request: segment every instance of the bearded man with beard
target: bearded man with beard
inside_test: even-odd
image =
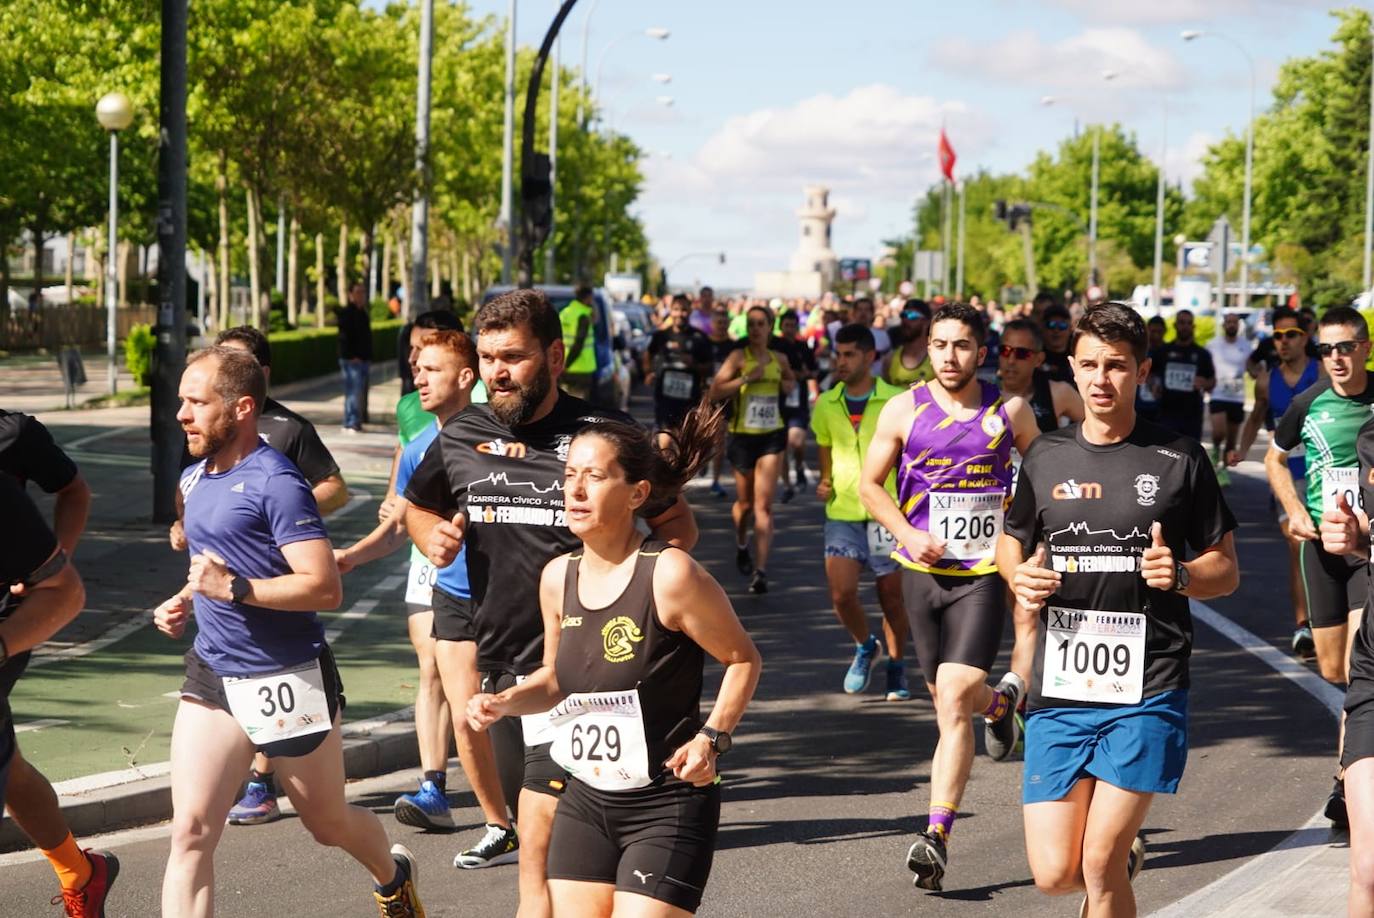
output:
[[[539,594],[540,572],[550,560],[581,546],[567,525],[563,488],[568,449],[573,437],[586,427],[609,420],[634,423],[626,414],[598,409],[556,387],[566,360],[558,313],[541,291],[519,288],[482,305],[474,320],[480,375],[488,393],[488,403],[471,405],[448,420],[406,486],[406,523],[411,538],[439,569],[450,565],[465,545],[472,600],[469,607],[435,610],[435,638],[469,632],[477,644],[477,664],[483,693],[502,692],[542,666],[544,633]],[[516,827],[519,834],[520,918],[550,915],[545,866],[554,813],[567,776],[548,753],[552,735],[544,715],[504,720],[490,730],[506,800],[516,801]],[[680,496],[671,504],[640,509],[656,537],[690,551],[697,534],[691,511]],[[464,621],[441,621],[439,615],[467,617]]]

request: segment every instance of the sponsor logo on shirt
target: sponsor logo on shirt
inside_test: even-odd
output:
[[[243,493],[245,489],[245,482],[239,482],[231,486],[230,491],[236,493]]]
[[[506,458],[521,459],[526,458],[528,451],[526,445],[522,443],[498,438],[491,441],[478,444],[475,449],[480,453],[499,456]]]
[[[635,652],[634,645],[643,640],[643,633],[629,616],[617,616],[606,623],[602,629],[604,658],[609,662],[616,663],[626,662],[634,658]]]
[[[1138,504],[1143,507],[1149,507],[1155,504],[1159,488],[1159,477],[1151,474],[1141,474],[1136,477],[1134,484]]]
[[[1073,479],[1070,479],[1054,486],[1051,491],[1051,497],[1055,500],[1094,500],[1101,499],[1103,495],[1102,484],[1094,482],[1086,482],[1080,483]]]
[[[1094,529],[1086,520],[1070,524],[1062,529],[1047,534],[1046,539],[1050,549],[1051,570],[1061,573],[1134,573],[1139,571],[1140,555],[1150,536],[1136,527],[1124,535],[1112,528]]]
[[[568,616],[564,615],[561,620],[561,629],[580,627],[583,622],[583,617],[579,616]]]
[[[470,522],[481,524],[531,525],[566,527],[566,515],[564,510],[537,506],[521,506],[502,503],[500,504],[489,504],[473,512],[470,516]]]
[[[1157,453],[1173,460],[1178,460],[1182,458],[1181,454],[1171,450],[1163,448],[1156,448]]]
[[[558,460],[566,463],[572,437],[572,435],[560,435],[555,447],[555,453]]]
[[[482,478],[472,481],[467,486],[469,490],[484,484],[490,484],[494,486],[504,486],[510,488],[524,488],[539,494],[546,494],[554,491],[563,492],[563,481],[555,479],[549,486],[541,486],[532,481],[518,480],[513,480],[504,472],[493,472]]]

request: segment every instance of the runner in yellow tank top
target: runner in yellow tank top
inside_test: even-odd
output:
[[[780,409],[782,395],[793,390],[797,380],[784,356],[768,349],[773,320],[770,310],[760,305],[750,308],[747,318],[748,337],[744,347],[729,354],[713,381],[709,396],[714,401],[734,400],[734,410],[727,454],[734,469],[737,496],[732,511],[737,537],[737,566],[742,575],[751,576],[750,591],[757,593],[767,592],[766,567],[772,535],[772,508],[780,464],[786,445],[786,432]],[[748,543],[748,527],[752,516],[757,555],[751,556]]]

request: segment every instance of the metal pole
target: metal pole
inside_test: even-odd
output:
[[[428,214],[430,175],[428,148],[429,135],[433,15],[433,0],[421,0],[420,42],[418,72],[416,138],[416,169],[419,180],[413,203],[411,242],[411,275],[408,295],[405,302],[405,318],[410,321],[428,308],[428,285],[426,281],[428,258]],[[508,198],[503,198],[503,207],[508,207]],[[503,189],[504,194],[508,195],[508,189]]]
[[[503,237],[502,252],[502,284],[511,284],[514,241],[512,205],[512,186],[514,117],[516,24],[517,0],[509,0],[508,26],[506,40],[506,58],[502,177],[499,225]]]
[[[588,69],[588,57],[590,26],[593,15],[600,0],[594,0],[589,8],[583,25],[581,63],[582,91],[579,97],[576,115],[576,120],[579,126],[585,128],[586,124],[584,116],[585,112],[585,104],[589,94]]]
[[[201,249],[198,253],[199,280],[197,286],[197,299],[196,306],[198,327],[202,336],[205,336],[205,324],[204,320],[206,300],[206,280],[209,269],[205,251]]]
[[[944,182],[942,209],[943,229],[942,247],[941,284],[941,293],[948,298],[950,294],[950,261],[949,257],[951,248],[951,217],[950,182]]]
[[[552,61],[551,92],[551,100],[549,124],[549,143],[550,183],[551,187],[549,232],[545,252],[544,283],[549,284],[556,283],[556,248],[554,238],[556,226],[557,153],[558,133],[559,103],[561,78],[560,63],[561,36],[554,44]]]
[[[150,401],[153,480],[153,521],[166,524],[176,518],[175,498],[186,437],[175,417],[179,406],[177,392],[186,357],[186,302],[187,170],[187,0],[162,0],[160,92],[160,143],[158,169],[159,306]]]
[[[117,204],[118,160],[118,132],[110,131],[108,250],[106,278],[107,335],[107,353],[108,359],[107,380],[109,394],[116,394],[118,374],[116,356],[117,316]]]
[[[1369,154],[1367,169],[1366,209],[1363,270],[1363,291],[1367,293],[1371,287],[1371,256],[1374,251],[1374,43],[1371,47],[1370,135]],[[1374,29],[1370,33],[1374,37]]]
[[[1094,133],[1091,179],[1089,242],[1089,286],[1097,285],[1098,281],[1097,256],[1096,248],[1098,231],[1098,206],[1101,127],[1100,123]]]
[[[1248,308],[1249,292],[1249,268],[1250,246],[1254,127],[1255,113],[1255,70],[1247,52],[1246,57],[1250,65],[1250,83],[1249,116],[1246,133],[1246,151],[1242,231],[1242,243],[1239,309],[1244,310]]]
[[[964,282],[965,223],[965,199],[966,183],[961,183],[958,190],[958,220],[957,243],[957,259],[956,280],[954,291],[956,297],[963,300]]]
[[[1162,307],[1162,267],[1165,191],[1165,165],[1167,152],[1168,109],[1166,100],[1164,106],[1164,117],[1161,141],[1161,156],[1157,172],[1156,216],[1155,227],[1152,299],[1155,315],[1160,315]]]
[[[285,211],[284,202],[279,198],[278,203],[275,278],[274,289],[284,293],[285,287],[284,283],[285,269]]]

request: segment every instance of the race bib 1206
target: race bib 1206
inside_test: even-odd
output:
[[[1106,612],[1049,607],[1041,692],[1047,697],[1094,703],[1115,704],[1136,704],[1142,698],[1145,663],[1146,617],[1143,613]]]
[[[637,688],[624,691],[571,694],[549,713],[555,733],[550,753],[555,761],[580,781],[592,787],[607,791],[629,790],[646,786],[651,782],[642,709]]]
[[[243,677],[225,677],[222,681],[231,712],[252,742],[260,746],[286,739],[328,731],[332,727],[321,667],[318,660],[272,673]]]
[[[931,491],[930,496],[930,533],[945,543],[944,559],[975,560],[990,555],[1001,532],[1003,521],[1004,496],[1002,492],[972,493]]]

